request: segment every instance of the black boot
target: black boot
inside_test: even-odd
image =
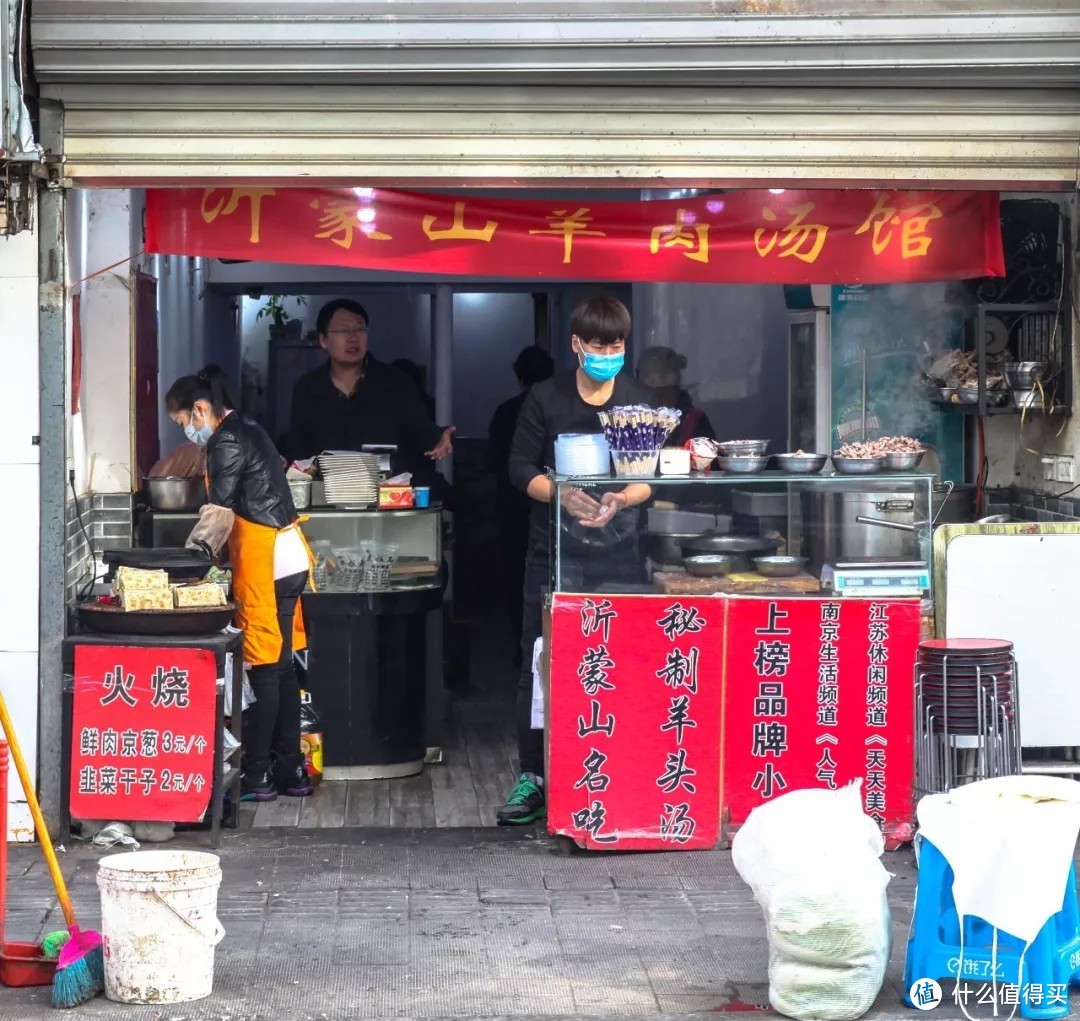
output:
[[[314,788],[305,766],[302,762],[298,765],[284,770],[280,769],[275,770],[275,784],[277,792],[288,797],[306,797],[314,794]]]
[[[241,784],[240,801],[245,802],[268,802],[276,800],[278,796],[278,790],[266,769],[259,769],[252,771],[245,769],[241,778]]]

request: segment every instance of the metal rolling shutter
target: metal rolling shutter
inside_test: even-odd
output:
[[[1075,3],[1045,1],[1035,13],[1003,0],[974,5],[945,0],[890,4],[910,11],[881,18],[871,0],[595,0],[587,5],[573,0],[437,0],[396,6],[399,17],[385,17],[385,5],[324,0],[35,0],[33,28],[35,67],[43,98],[62,102],[68,177],[85,184],[196,183],[209,179],[514,183],[650,181],[718,186],[758,181],[836,183],[889,181],[1060,187],[1075,182],[1080,132],[1080,14]]]

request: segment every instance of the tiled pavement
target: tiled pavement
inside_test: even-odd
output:
[[[97,1000],[78,1010],[78,1018],[141,1021],[349,1021],[362,1018],[405,1018],[645,1015],[708,1012],[766,1003],[767,948],[760,914],[725,852],[555,855],[551,843],[531,832],[492,830],[260,830],[230,835],[220,853],[224,875],[218,910],[228,935],[218,949],[214,996],[204,1001],[167,1007],[131,1007]],[[62,925],[46,871],[35,848],[19,847],[12,856],[7,939],[31,939]],[[914,885],[913,857],[902,851],[886,856],[896,931],[889,981],[870,1019],[918,1016],[899,1004],[899,974]],[[97,853],[76,847],[62,857],[84,925],[97,927],[98,899],[95,881]],[[0,1021],[28,1021],[53,1015],[43,990],[4,990],[0,995]]]

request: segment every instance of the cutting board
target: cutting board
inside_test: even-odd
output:
[[[395,562],[391,568],[391,577],[434,575],[438,573],[440,565],[434,562]]]
[[[812,594],[820,592],[820,580],[804,572],[789,578],[768,578],[754,573],[738,574],[713,578],[701,578],[678,572],[654,572],[653,585],[661,593],[671,595],[779,595]]]

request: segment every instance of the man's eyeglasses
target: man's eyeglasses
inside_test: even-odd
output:
[[[362,336],[368,334],[368,328],[361,325],[360,327],[333,329],[328,332],[332,336],[343,337]]]

